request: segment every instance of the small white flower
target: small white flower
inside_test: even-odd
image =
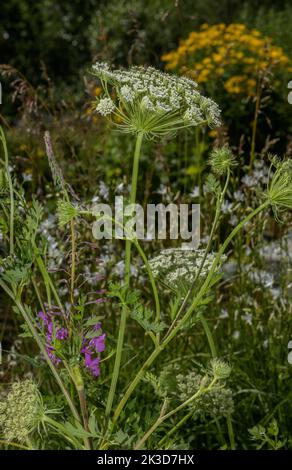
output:
[[[236,331],[234,331],[233,335],[232,335],[234,339],[237,339],[235,340],[239,339],[240,335],[240,333],[237,329]]]
[[[109,189],[107,185],[102,181],[99,184],[99,195],[104,199],[108,199],[109,195]]]
[[[188,108],[186,112],[184,114],[184,120],[195,125],[196,125],[203,121],[203,117],[200,111],[197,107],[191,106],[193,107]]]
[[[221,314],[219,316],[220,319],[224,319],[229,317],[228,311],[226,309],[222,309]]]
[[[226,201],[223,201],[221,208],[221,210],[223,214],[227,214],[231,213],[233,204],[228,201],[224,200]]]
[[[147,109],[151,111],[154,111],[155,109],[155,107],[153,103],[148,97],[149,96],[144,96],[141,102],[143,106]]]
[[[195,186],[193,190],[190,194],[190,197],[194,198],[199,197],[200,193],[199,186]]]
[[[246,324],[251,325],[252,325],[252,315],[249,313],[245,313],[242,318]]]
[[[239,191],[235,191],[233,197],[234,195],[234,199],[239,202],[245,201],[244,200],[244,195],[242,191],[238,190]]]
[[[96,110],[100,115],[105,116],[106,116],[112,113],[115,109],[115,105],[113,101],[109,98],[101,98],[99,102],[97,106],[96,105]]]
[[[132,90],[128,85],[124,85],[123,87],[122,85],[120,92],[122,96],[127,102],[131,103],[133,102],[135,98],[135,94]]]
[[[247,186],[247,187],[251,187],[255,186],[257,182],[256,178],[253,177],[249,175],[245,175],[241,180],[243,184]]]

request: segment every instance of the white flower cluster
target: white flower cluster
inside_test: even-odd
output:
[[[234,411],[234,404],[232,390],[221,385],[214,385],[209,391],[204,393],[199,397],[187,406],[194,411],[193,418],[203,418],[211,415],[217,417],[226,416]],[[196,393],[202,385],[205,380],[204,387],[210,386],[211,376],[206,380],[201,374],[191,370],[187,375],[180,374],[176,376],[178,391],[178,396],[183,403]]]
[[[8,441],[16,440],[21,442],[25,440],[31,432],[37,428],[44,414],[44,412],[40,395],[36,385],[29,379],[22,382],[18,382],[14,383],[5,401],[0,401],[0,427],[3,431],[3,433]]]
[[[100,80],[102,85],[107,93],[107,83],[115,88],[118,98],[125,105],[131,105],[138,104],[140,108],[156,114],[173,114],[180,119],[183,126],[195,126],[205,123],[212,127],[217,126],[220,122],[220,111],[218,105],[210,99],[201,95],[197,88],[197,83],[186,77],[180,77],[162,72],[152,67],[139,67],[135,66],[126,70],[120,69],[112,70],[107,63],[96,63],[93,67],[93,72]],[[110,98],[102,98],[97,106],[97,110],[100,114],[105,115],[109,113],[112,108],[113,104]]]
[[[149,261],[154,277],[158,278],[163,281],[163,283],[174,289],[183,286],[181,285],[190,286],[194,280],[200,268],[203,258],[205,254],[205,250],[199,250],[174,248],[164,250],[156,257],[150,260]],[[202,271],[201,269],[200,277],[204,278],[208,273],[216,256],[216,253],[208,253]],[[223,261],[225,261],[225,255]]]
[[[103,98],[101,99],[100,99],[96,107],[96,110],[100,115],[105,116],[109,115],[114,111],[115,107],[115,105],[111,98]]]

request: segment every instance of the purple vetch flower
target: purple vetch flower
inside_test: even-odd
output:
[[[46,325],[47,326],[50,322],[51,321],[50,316],[42,311],[39,311],[38,313],[38,317],[43,321],[44,325]]]
[[[48,355],[48,356],[55,365],[57,365],[61,363],[61,359],[57,357],[55,353],[55,349],[51,346],[47,345],[46,346],[45,348]]]
[[[66,328],[62,327],[54,329],[53,312],[49,311],[46,313],[42,311],[38,311],[38,316],[41,320],[42,328],[46,338],[46,346],[45,344],[46,351],[49,357],[54,364],[57,365],[61,362],[61,358],[57,357],[55,349],[54,344],[55,339],[61,341],[68,339],[68,331]]]
[[[100,368],[99,366],[100,362],[100,358],[98,357],[92,358],[92,354],[90,352],[86,352],[85,355],[85,366],[89,369],[93,375],[93,376],[98,377],[100,374]]]
[[[96,352],[99,353],[104,351],[105,349],[105,341],[106,335],[105,333],[101,335],[90,340],[89,345],[94,347]]]
[[[100,334],[97,333],[97,335],[90,339],[85,338],[81,349],[81,353],[84,354],[84,363],[86,368],[90,370],[90,371],[94,377],[98,377],[100,374],[100,353],[105,350],[105,342],[106,334],[101,332],[101,323],[96,323],[93,327],[92,332],[100,332]]]
[[[62,327],[60,328],[58,328],[56,332],[56,339],[60,340],[64,340],[68,338],[68,330],[66,328]]]

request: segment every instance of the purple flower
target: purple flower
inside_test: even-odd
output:
[[[48,342],[52,342],[53,327],[53,323],[52,320],[45,326],[47,326],[47,330],[46,337]]]
[[[43,312],[44,311],[39,311],[38,313],[38,317],[43,321],[44,325],[46,325],[47,326],[51,320],[49,315]]]
[[[89,345],[94,347],[96,352],[99,353],[103,352],[105,349],[105,341],[106,335],[105,333],[101,335],[90,340]]]
[[[61,359],[56,356],[55,354],[55,350],[52,346],[46,345],[45,349],[49,357],[54,364],[57,365],[61,362]]]
[[[98,336],[96,336],[90,340],[84,339],[82,344],[81,353],[84,354],[84,363],[86,368],[90,370],[90,371],[94,377],[98,377],[100,374],[100,358],[99,354],[105,350],[105,340],[107,334],[103,333]],[[101,323],[96,323],[93,327],[93,332],[101,330]]]
[[[97,377],[100,375],[100,367],[99,369],[100,357],[92,358],[92,355],[89,353],[85,353],[85,366],[89,369],[94,376]]]
[[[43,325],[42,326],[46,339],[46,350],[49,357],[53,363],[57,365],[61,362],[61,359],[57,357],[54,346],[54,339],[61,340],[66,340],[68,337],[68,330],[62,327],[58,328],[55,333],[55,338],[54,335],[54,325],[52,316],[53,312],[46,313],[42,311],[38,312],[38,316],[41,320]]]
[[[57,329],[56,334],[56,339],[59,340],[64,340],[68,338],[68,330],[66,328],[60,327],[62,328]]]

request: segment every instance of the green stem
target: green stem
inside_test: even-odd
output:
[[[231,450],[235,450],[236,448],[234,433],[233,428],[231,416],[229,413],[226,419],[227,423],[228,432],[230,443]]]
[[[212,357],[212,358],[216,358],[217,356],[217,352],[215,344],[214,339],[207,321],[202,313],[200,313],[199,316],[201,322],[205,332],[206,336],[208,340],[209,345]]]
[[[21,303],[14,295],[7,285],[0,279],[0,285],[2,288],[14,302],[18,308],[27,324],[33,336],[45,358],[47,363],[51,370],[71,410],[72,414],[76,420],[80,422],[80,418],[77,409],[72,401],[70,396],[61,379],[58,372],[52,362],[48,355],[43,343],[30,317],[29,313]]]
[[[214,339],[211,331],[207,321],[202,313],[200,313],[199,317],[205,332],[209,345],[212,357],[214,360],[217,356],[217,352]],[[235,443],[234,436],[233,427],[230,415],[226,418],[230,445],[232,450],[235,450]],[[221,435],[222,435],[221,428],[219,421],[219,420],[216,419],[216,424]]]
[[[168,438],[176,432],[194,413],[194,410],[191,409],[175,426],[171,428],[171,429],[158,443],[158,448],[160,448]]]
[[[106,415],[109,416],[111,411],[118,380],[121,362],[127,318],[127,310],[123,307],[121,315],[115,360],[110,389],[106,406]],[[138,179],[139,162],[143,137],[143,133],[139,133],[137,136],[135,148],[132,176],[130,200],[130,204],[134,204],[136,200],[137,183]],[[132,241],[128,239],[126,240],[125,255],[125,283],[129,286],[130,276],[131,250]]]
[[[6,175],[8,182],[9,189],[10,205],[9,227],[10,249],[10,255],[14,253],[14,194],[13,185],[9,169],[9,163],[7,146],[4,132],[1,126],[0,127],[0,134],[3,148],[4,152],[4,156]]]
[[[31,450],[31,448],[27,446],[22,445],[18,443],[11,441],[0,440],[0,444],[2,445],[11,446],[24,450]]]
[[[201,300],[209,286],[210,282],[223,254],[229,244],[235,236],[242,228],[242,227],[261,211],[269,205],[269,201],[266,201],[247,216],[234,228],[225,241],[218,252],[216,257],[208,274],[195,299],[183,317],[172,331],[163,341],[151,354],[138,372],[126,391],[123,397],[118,405],[114,415],[113,422],[117,421],[124,407],[132,393],[143,377],[145,372],[152,364],[159,354],[176,335],[181,328],[189,318]]]
[[[118,419],[124,407],[132,393],[143,377],[145,373],[163,349],[162,345],[156,347],[152,353],[145,362],[138,372],[126,391],[123,397],[120,401],[118,405],[114,414],[113,421],[114,424]]]
[[[149,263],[147,257],[144,252],[137,240],[135,240],[134,243],[137,249],[146,268],[151,286],[152,287],[153,295],[155,303],[156,311],[156,319],[155,319],[157,323],[161,320],[160,304],[158,292],[153,274]]]
[[[196,393],[183,403],[177,407],[166,414],[159,417],[156,421],[140,440],[137,443],[134,447],[134,450],[139,450],[154,431],[167,419],[175,414],[188,405],[193,401],[203,394],[208,392],[213,387],[217,380],[217,378],[213,378],[213,379],[208,387],[204,388],[204,387],[200,388]]]
[[[230,169],[228,169],[227,175],[224,187],[217,201],[215,215],[210,234],[206,249],[200,266],[196,275],[183,301],[175,318],[166,334],[167,337],[174,327],[176,322],[180,317],[185,308],[194,288],[196,285],[203,268],[212,244],[215,232],[216,231],[220,216],[220,212],[223,200],[228,187],[229,182],[230,178]]]
[[[68,436],[68,431],[65,426],[46,415],[44,417],[44,422],[46,422],[72,444],[74,445],[74,447],[80,450],[81,446],[80,442],[73,436],[69,435]]]
[[[70,223],[71,227],[71,268],[70,289],[71,303],[73,307],[74,301],[74,287],[75,279],[76,259],[76,239],[74,223],[74,219],[72,219]]]
[[[62,312],[64,311],[64,309],[58,294],[52,281],[51,278],[48,273],[45,265],[40,255],[36,255],[36,261],[43,277],[47,292],[51,290],[54,296],[56,302]]]
[[[38,301],[40,305],[41,310],[44,312],[45,310],[44,304],[43,304],[41,296],[39,289],[37,285],[37,283],[34,277],[32,277],[32,284],[36,293]]]
[[[76,365],[72,368],[71,373],[78,395],[83,422],[84,428],[86,432],[90,432],[89,427],[88,421],[89,421],[87,404],[84,383],[81,371],[78,365]],[[84,439],[86,449],[92,450],[92,440],[86,436]]]
[[[254,119],[252,125],[252,135],[251,146],[250,161],[249,168],[250,172],[252,170],[255,154],[256,135],[257,131],[258,118],[259,114],[261,97],[261,79],[259,78],[258,80],[256,98],[256,104],[255,108]]]

